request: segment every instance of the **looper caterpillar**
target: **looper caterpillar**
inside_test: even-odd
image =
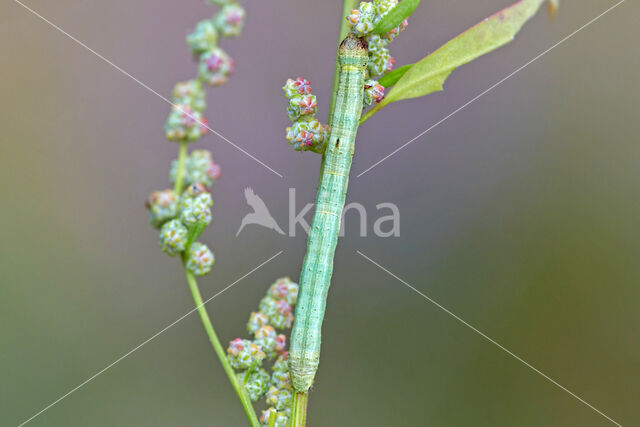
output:
[[[317,196],[315,211],[309,236],[307,250],[303,263],[300,279],[301,289],[295,314],[296,320],[292,333],[289,360],[293,387],[299,392],[306,392],[311,386],[318,366],[321,341],[321,329],[333,267],[333,262],[348,183],[348,177],[354,152],[355,139],[362,110],[364,84],[368,58],[368,46],[364,39],[349,35],[341,43],[338,51],[339,69],[339,83],[336,100],[331,122],[332,126],[329,140],[326,146],[324,164]]]

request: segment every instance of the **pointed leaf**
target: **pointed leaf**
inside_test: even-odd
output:
[[[381,77],[378,81],[378,83],[386,88],[393,86],[414,64],[408,64],[401,67],[395,69],[387,73]]]
[[[523,26],[538,10],[546,0],[521,0],[516,3],[485,19],[450,41],[431,54],[419,61],[402,76],[383,100],[375,107],[363,115],[360,123],[364,122],[383,107],[395,101],[423,96],[443,89],[443,84],[454,69],[473,60],[510,42]]]
[[[185,245],[185,251],[186,253],[193,243],[203,232],[207,225],[205,222],[198,222],[188,227],[187,241]]]
[[[401,24],[404,19],[405,19],[416,9],[420,2],[420,0],[404,0],[400,2],[381,19],[376,26],[373,31],[374,34],[383,34],[388,32],[395,27]]]

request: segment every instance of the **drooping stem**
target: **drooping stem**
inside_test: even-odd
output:
[[[291,427],[305,426],[306,424],[307,409],[308,397],[308,393],[295,393],[293,402],[292,406],[291,417]]]
[[[252,427],[259,427],[259,421],[250,399],[229,363],[224,350],[218,338],[205,306],[195,278],[192,272],[186,268],[186,256],[188,249],[186,247],[182,261],[186,279],[198,312],[205,330],[214,349],[243,407]],[[180,142],[177,164],[177,170],[174,188],[176,194],[180,195],[183,189],[185,165],[187,156],[187,141]]]
[[[252,427],[259,427],[259,421],[252,404],[242,385],[239,381],[235,373],[229,363],[224,350],[217,336],[203,302],[197,283],[193,274],[185,267],[185,272],[187,281],[204,328],[215,351],[230,381],[238,396]]]
[[[181,194],[183,188],[184,178],[184,172],[187,154],[188,141],[181,141],[179,147],[177,162],[177,170],[176,177],[174,185],[174,191],[177,195]]]

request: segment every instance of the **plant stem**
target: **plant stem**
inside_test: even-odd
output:
[[[185,257],[189,248],[186,248],[182,261],[186,278],[195,304],[205,330],[222,366],[239,398],[252,427],[259,427],[259,422],[251,401],[229,363],[224,350],[218,338],[206,309],[194,275],[186,267],[186,261]],[[184,180],[184,172],[187,155],[187,141],[180,142],[177,164],[177,172],[174,187],[174,191],[178,196],[182,192]]]
[[[290,427],[306,426],[307,409],[308,397],[308,393],[303,393],[295,392],[294,398],[292,406],[291,419]]]
[[[249,398],[228,361],[224,350],[217,336],[203,302],[197,283],[193,274],[185,268],[186,278],[196,306],[205,330],[214,349],[230,381],[238,396],[252,427],[259,427],[259,421],[252,404]]]
[[[375,114],[383,107],[387,104],[378,103],[380,104],[377,104],[372,108],[365,112],[362,116],[360,120],[359,125],[361,125]]]
[[[174,185],[174,191],[178,196],[182,193],[184,178],[184,172],[187,154],[188,141],[181,141],[179,147],[178,158],[177,160],[178,164],[176,178]]]

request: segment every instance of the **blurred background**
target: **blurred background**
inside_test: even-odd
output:
[[[365,175],[359,173],[614,4],[603,0],[566,0],[554,21],[541,13],[527,24],[513,43],[454,72],[441,93],[391,105],[360,128],[348,199],[367,206],[369,237],[359,237],[357,214],[347,217],[346,236],[340,240],[323,332],[323,354],[309,409],[310,426],[602,426],[610,422],[355,253],[361,251],[623,425],[640,425],[640,343],[637,332],[640,315],[640,202],[640,132],[636,122],[640,105],[638,4],[629,0]],[[162,136],[170,106],[15,3],[9,0],[0,3],[0,191],[2,196],[0,252],[0,425],[18,425],[194,307],[178,262],[161,253],[142,202],[152,190],[168,188],[168,170],[178,148]],[[243,36],[220,43],[236,61],[236,73],[227,85],[209,90],[207,116],[213,128],[285,176],[280,178],[211,133],[196,144],[211,151],[224,172],[214,192],[214,223],[201,238],[216,251],[214,272],[198,281],[206,299],[281,250],[283,254],[207,304],[222,342],[246,335],[245,322],[273,279],[287,274],[297,281],[307,238],[300,228],[292,238],[252,225],[235,238],[242,217],[249,212],[242,190],[250,185],[265,201],[285,231],[289,215],[289,188],[296,188],[296,212],[314,199],[320,157],[294,152],[284,141],[286,101],[280,89],[288,76],[311,79],[323,122],[326,118],[341,9],[339,1],[245,2],[248,18]],[[246,426],[245,417],[196,315],[191,315],[32,421],[32,426]],[[184,38],[197,22],[218,10],[201,1],[159,2],[150,0],[97,2],[29,0],[29,6],[166,97],[175,83],[197,74]],[[399,65],[414,62],[486,16],[512,3],[508,0],[424,0],[391,50]],[[401,211],[401,236],[381,239],[371,233],[378,203],[394,202]]]

